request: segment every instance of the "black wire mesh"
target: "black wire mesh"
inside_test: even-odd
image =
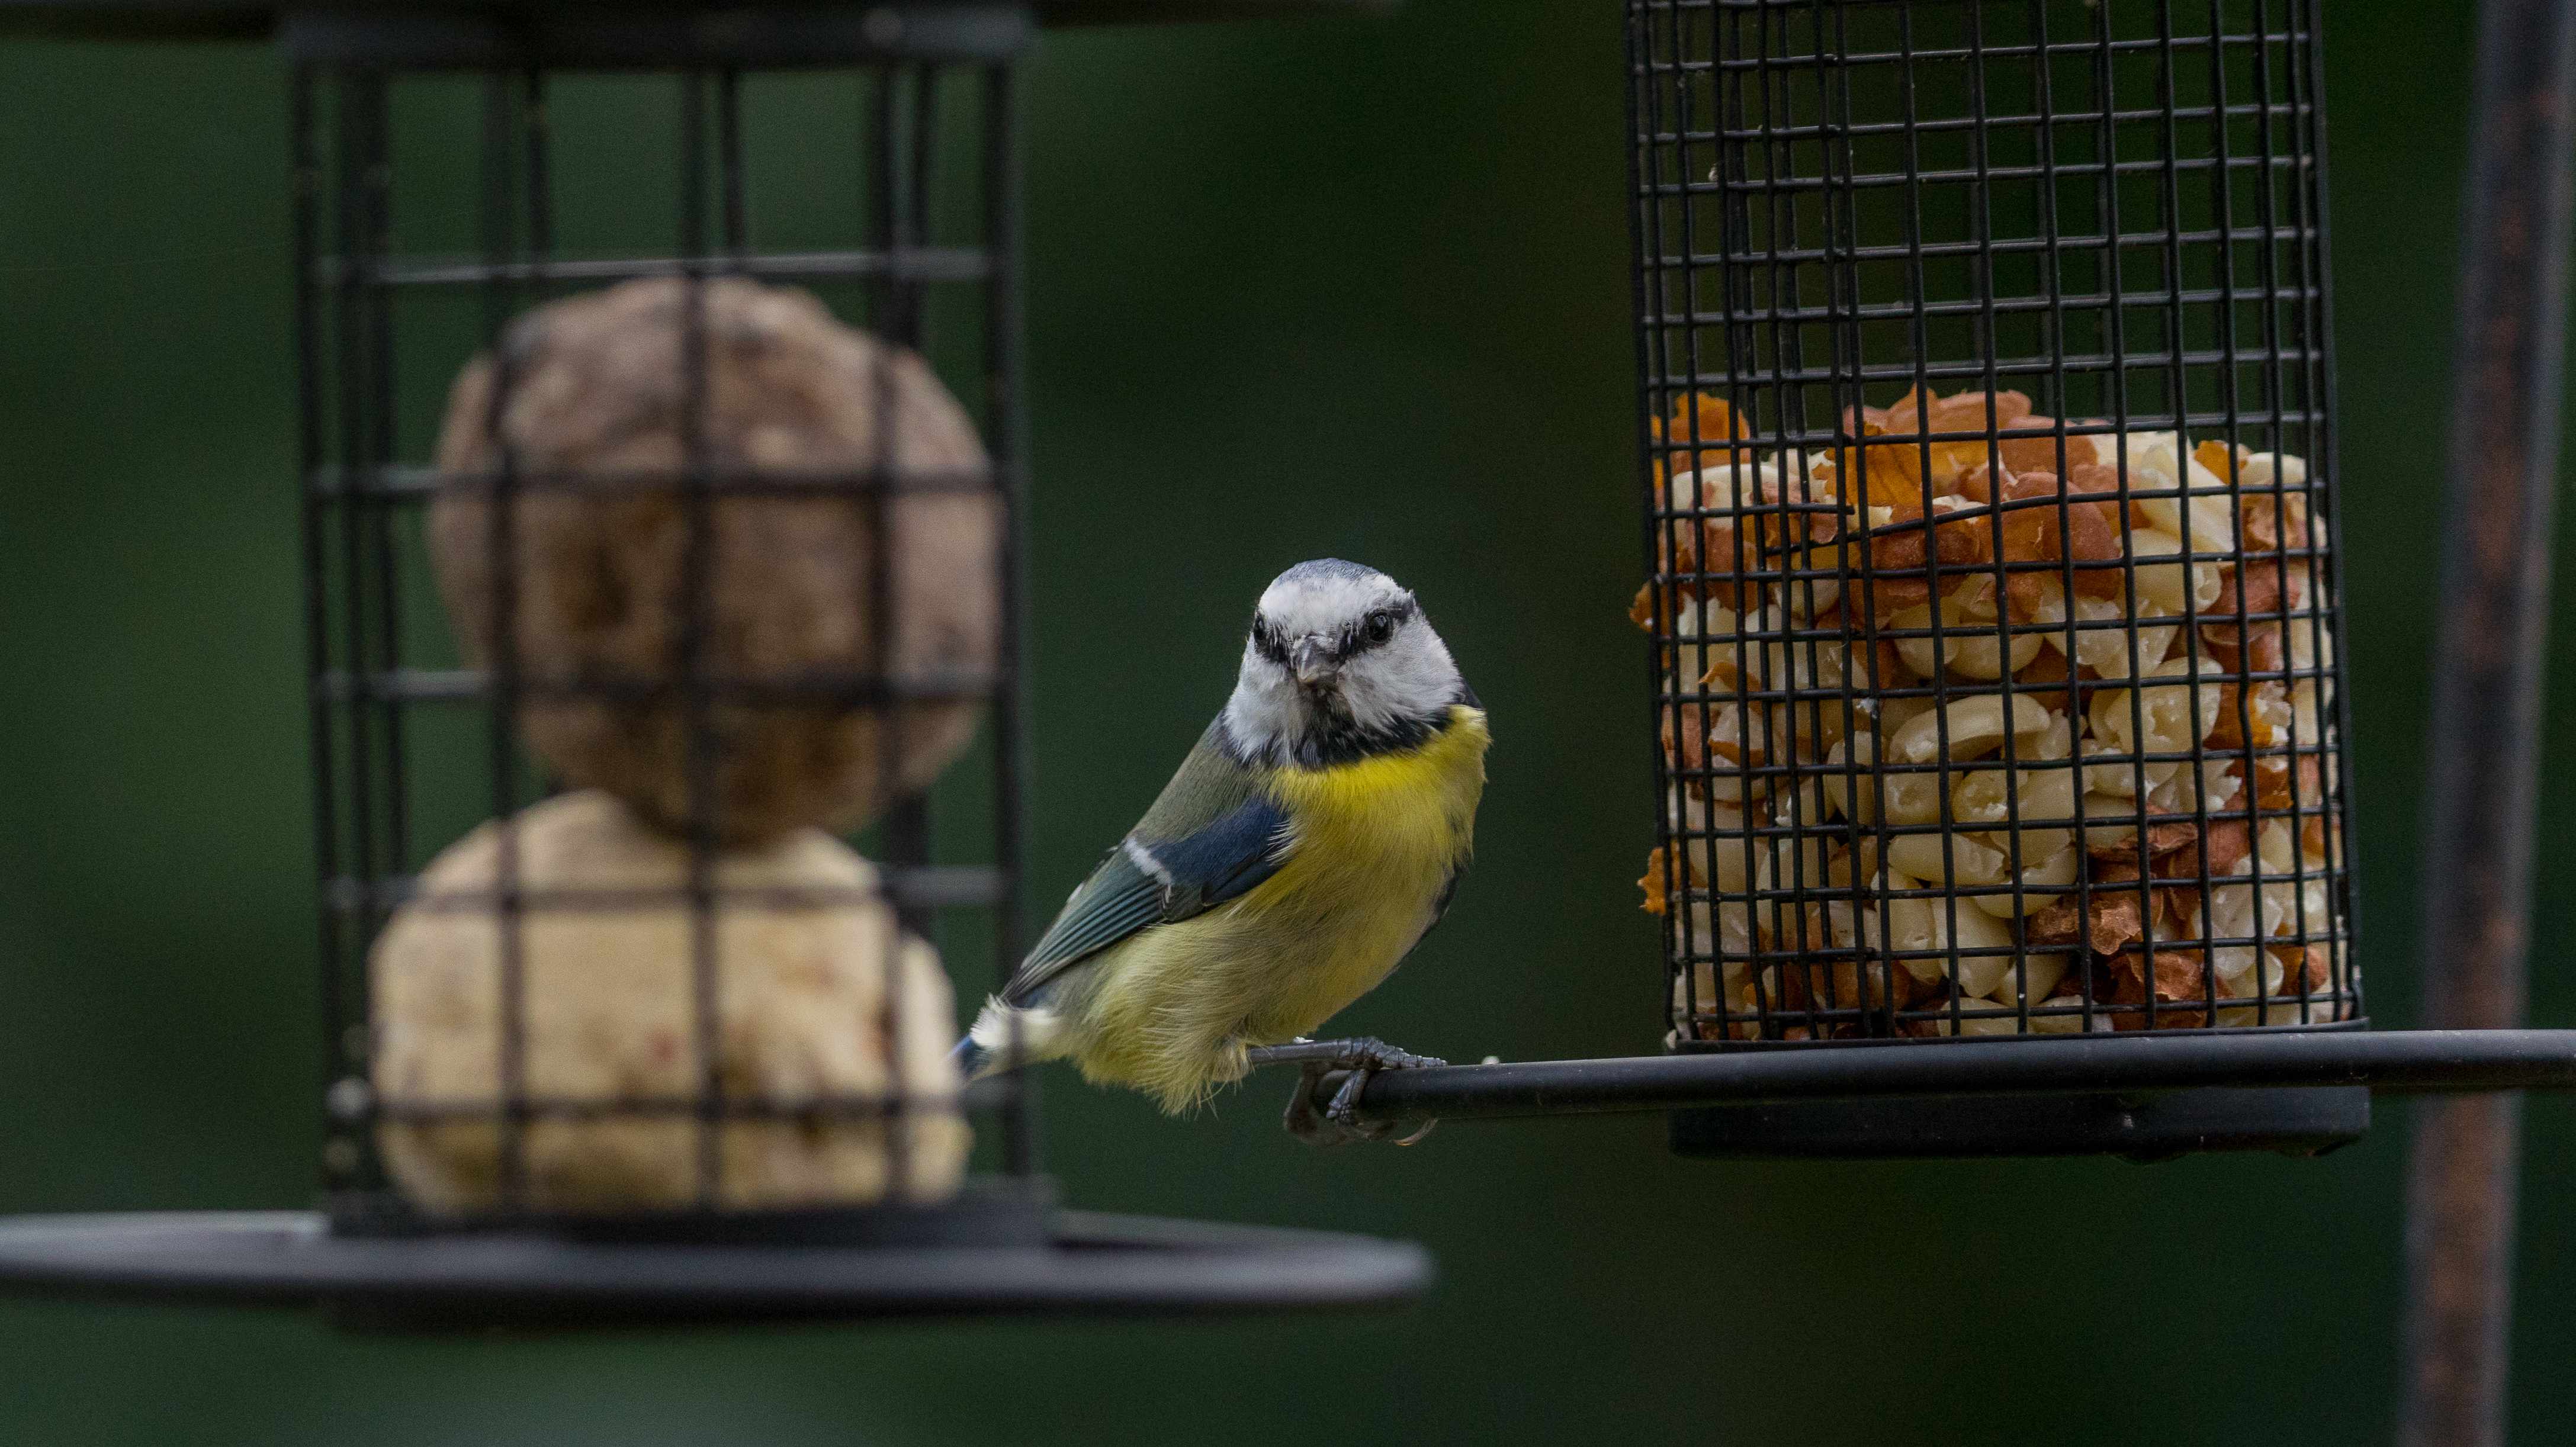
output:
[[[1665,924],[1675,1046],[1892,1037],[2357,1023],[2334,535],[2322,122],[2313,0],[2098,5],[2039,0],[1629,0],[1647,583],[1632,614],[1653,638],[1659,843],[1642,884]]]
[[[1022,6],[997,5],[862,16],[733,15],[723,27],[350,18],[292,29],[303,504],[328,1061],[323,1182],[344,1227],[413,1220],[379,1149],[388,1132],[481,1131],[492,1174],[458,1218],[520,1218],[580,1205],[530,1152],[546,1131],[586,1131],[610,1155],[686,1154],[687,1188],[633,1201],[661,1212],[848,1204],[746,1189],[743,1160],[872,1121],[883,1176],[865,1196],[917,1200],[916,1122],[974,1111],[1005,1175],[1034,1172],[1027,1099],[1015,1078],[927,1094],[901,1056],[953,1037],[954,1017],[909,1021],[902,934],[928,936],[947,970],[971,986],[1017,959],[1020,849],[1016,208],[1010,62],[1030,28]],[[733,278],[800,283],[875,337],[922,358],[963,404],[983,451],[971,466],[911,461],[896,416],[904,355],[878,347],[868,460],[820,470],[766,462],[758,445],[711,434],[711,417],[742,378],[713,360]],[[525,329],[530,310],[606,283],[656,278],[677,288],[677,456],[666,465],[535,466],[506,424],[545,338]],[[564,789],[522,728],[546,708],[678,721],[687,765],[669,847],[686,858],[672,879],[568,886],[531,883],[530,807]],[[879,934],[880,1018],[826,1023],[826,1030],[878,1033],[892,1057],[869,1089],[818,1088],[814,1072],[743,1076],[723,998],[741,983],[737,927],[836,910]],[[542,603],[522,536],[556,507],[677,506],[679,606],[658,659],[627,675],[531,659],[522,620]],[[727,769],[760,719],[800,711],[863,717],[875,733],[881,817],[855,841],[875,869],[823,883],[738,866]],[[603,920],[685,932],[686,1026],[654,1044],[686,1081],[676,1090],[627,1078],[556,1090],[529,1043],[568,964],[543,933]],[[848,511],[869,555],[835,666],[729,670],[718,584],[744,587],[726,532],[760,507]],[[386,1031],[371,1009],[369,954],[392,919],[442,910],[487,923],[498,1053],[464,1089],[391,1079]],[[941,496],[985,501],[993,518],[992,665],[924,668],[903,639],[905,508]],[[447,623],[430,586],[441,498],[472,520],[489,617]],[[981,709],[977,740],[934,788],[898,775],[914,712],[948,705]],[[478,348],[486,361],[473,469],[433,463],[440,393]],[[424,863],[482,820],[493,820],[489,882],[423,888]],[[796,164],[759,172],[748,132],[758,128],[795,135]],[[647,962],[596,950],[582,968],[641,971]],[[554,987],[531,981],[531,950],[549,950]]]

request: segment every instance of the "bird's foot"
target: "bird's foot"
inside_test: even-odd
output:
[[[1373,1037],[1323,1041],[1298,1040],[1285,1045],[1253,1048],[1248,1054],[1249,1065],[1296,1064],[1301,1068],[1297,1088],[1282,1120],[1290,1135],[1315,1146],[1389,1139],[1395,1127],[1359,1121],[1355,1104],[1375,1071],[1442,1066],[1446,1061],[1397,1049]],[[1313,1101],[1327,1074],[1337,1070],[1349,1073],[1320,1112]],[[1410,1146],[1427,1135],[1438,1122],[1430,1121],[1393,1143]]]

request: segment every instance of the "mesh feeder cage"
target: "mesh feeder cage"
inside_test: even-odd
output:
[[[1042,18],[1027,4],[958,1],[856,8],[451,6],[327,10],[21,8],[12,16],[82,33],[272,33],[291,59],[302,503],[326,1048],[322,1212],[30,1219],[0,1224],[0,1281],[55,1290],[321,1303],[349,1322],[403,1327],[1051,1310],[1245,1310],[1396,1302],[1428,1279],[1418,1248],[1360,1238],[1060,1212],[1040,1171],[1020,1075],[963,1086],[947,1052],[958,1026],[949,971],[1005,975],[1021,942],[1021,464],[1012,70]],[[810,148],[773,174],[761,133],[793,124]],[[1114,15],[1067,3],[1051,19]]]
[[[2322,127],[2314,15],[2302,0],[2189,7],[2028,4],[1639,4],[1631,5],[1650,567],[1635,613],[1654,638],[1660,841],[1645,884],[1664,916],[1674,1050],[1901,1048],[1940,1037],[2358,1029],[2334,526]],[[1709,1109],[1676,1120],[1676,1145],[1693,1152],[2036,1148],[2220,1146],[2325,1149],[2367,1127],[2365,1091],[2196,1095],[2167,1129],[2122,1110],[2089,1132],[2082,1099]]]

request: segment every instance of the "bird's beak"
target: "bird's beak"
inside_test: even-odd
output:
[[[1290,646],[1289,657],[1291,670],[1299,684],[1310,687],[1330,679],[1339,669],[1328,640],[1324,635],[1308,635],[1297,640]]]

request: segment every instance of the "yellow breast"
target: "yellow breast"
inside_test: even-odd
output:
[[[1241,902],[1240,913],[1269,937],[1302,951],[1306,958],[1279,974],[1270,1009],[1253,1020],[1253,1034],[1282,1039],[1306,1033],[1380,982],[1427,929],[1440,896],[1472,851],[1474,816],[1484,782],[1483,760],[1491,738],[1481,710],[1454,705],[1449,724],[1422,746],[1319,769],[1283,769],[1264,781],[1292,819],[1296,842],[1288,864]]]
[[[1474,813],[1484,784],[1483,760],[1491,738],[1482,710],[1454,704],[1448,725],[1419,747],[1316,769],[1287,768],[1269,775],[1264,785],[1284,806],[1295,827],[1299,857],[1367,855],[1424,868],[1437,864],[1443,873],[1471,848]]]
[[[1243,1071],[1242,1048],[1305,1036],[1382,980],[1421,937],[1450,878],[1468,860],[1489,735],[1482,711],[1457,705],[1444,729],[1417,748],[1319,769],[1280,769],[1262,781],[1290,819],[1294,844],[1281,870],[1239,900],[1192,919],[1143,931],[1115,950],[1069,1051],[1088,1079],[1129,1083],[1156,1096],[1167,1111],[1182,1111]]]

